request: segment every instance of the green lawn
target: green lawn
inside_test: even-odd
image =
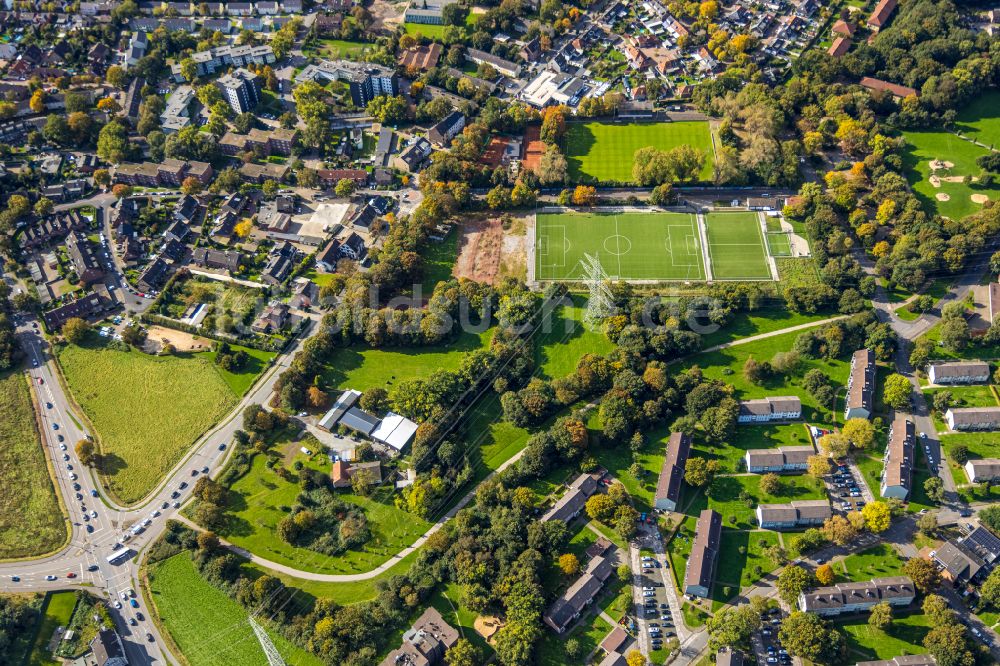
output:
[[[797,257],[793,258],[783,257],[777,257],[774,259],[777,269],[781,286],[816,286],[822,283],[814,257]]]
[[[703,492],[699,491],[685,511],[689,516],[697,516],[704,508],[710,508],[721,514],[724,526],[745,529],[753,528],[755,519],[754,511],[759,503],[772,503],[781,504],[796,500],[824,499],[827,495],[818,481],[806,476],[782,476],[779,492],[773,495],[762,492],[759,486],[761,476],[755,475],[746,476],[719,476],[712,481],[711,496],[706,498]],[[744,502],[738,498],[744,492],[749,493],[751,498],[750,502]]]
[[[425,37],[433,41],[442,41],[446,30],[450,26],[406,22],[403,26],[407,34],[413,35],[417,37]]]
[[[36,556],[58,549],[68,539],[68,526],[54,488],[36,425],[34,409],[27,378],[19,372],[14,372],[0,378],[0,413],[5,415],[0,421],[0,485],[5,489],[0,498],[0,559]]]
[[[885,660],[901,655],[927,653],[922,644],[923,638],[930,631],[931,626],[927,617],[920,613],[896,616],[891,625],[884,631],[871,628],[868,624],[866,615],[859,618],[835,623],[836,627],[842,631],[847,639],[848,649],[852,656],[852,661],[869,660]]]
[[[768,249],[771,255],[775,257],[787,257],[791,256],[791,245],[789,237],[787,233],[779,232],[781,233],[767,233],[767,239]]]
[[[744,460],[746,451],[752,449],[768,449],[780,446],[798,446],[811,444],[807,429],[804,424],[786,424],[784,425],[740,425],[730,442],[721,444],[709,444],[699,439],[695,440],[692,453],[700,457],[719,460],[722,465],[722,472],[733,473],[745,471]]]
[[[468,608],[462,602],[462,590],[460,585],[452,582],[439,585],[433,596],[428,600],[426,605],[432,606],[440,612],[443,618],[464,637],[480,648],[481,652],[484,656],[492,655],[493,650],[479,633],[475,631],[474,622],[479,613]]]
[[[596,256],[606,274],[622,279],[669,280],[703,280],[705,275],[696,218],[688,213],[635,212],[631,213],[574,213],[537,214],[535,236],[536,278],[540,280],[557,280],[576,281],[585,279],[586,273],[581,264],[587,254]]]
[[[458,240],[459,234],[457,230],[453,230],[440,242],[430,242],[421,250],[421,257],[423,268],[422,293],[423,298],[429,298],[438,282],[450,280],[456,259],[458,255]]]
[[[997,148],[1000,143],[1000,114],[996,113],[1000,106],[1000,91],[988,90],[977,95],[958,115],[956,122],[957,131],[986,145]]]
[[[300,491],[297,475],[293,471],[287,481],[265,466],[267,456],[257,455],[252,463],[250,472],[235,482],[231,488],[230,503],[236,510],[227,513],[227,527],[219,533],[229,541],[265,559],[311,572],[341,574],[368,571],[382,564],[402,549],[410,545],[429,528],[430,524],[396,507],[393,502],[394,490],[391,485],[378,487],[370,498],[341,491],[336,496],[362,508],[369,522],[373,538],[360,550],[350,550],[335,556],[325,555],[309,549],[292,546],[276,536],[276,525],[288,513],[280,507],[293,506]],[[315,455],[310,459],[298,452],[294,459],[328,474],[330,469],[329,459],[324,455]]]
[[[982,205],[973,202],[970,197],[974,194],[983,194],[995,201],[1000,197],[1000,186],[994,185],[986,189],[976,184],[967,185],[962,182],[948,182],[944,178],[961,178],[967,175],[977,176],[981,170],[975,162],[978,157],[988,154],[987,150],[944,130],[929,131],[908,131],[903,133],[908,145],[908,150],[904,155],[904,162],[910,183],[917,195],[928,209],[957,220],[981,209]],[[932,171],[929,164],[934,160],[953,163],[954,167]],[[934,187],[929,180],[933,174],[943,179],[939,187]],[[948,200],[940,200],[938,195],[948,196]]]
[[[425,378],[435,370],[456,370],[460,365],[465,353],[488,346],[494,330],[490,329],[482,333],[462,333],[455,341],[432,346],[398,347],[374,349],[361,345],[337,349],[329,356],[323,376],[324,384],[331,389],[345,389],[350,388],[362,391],[375,387],[381,387],[391,392],[393,384],[410,379]]]
[[[37,629],[30,657],[27,662],[28,666],[56,666],[62,663],[62,659],[56,660],[48,649],[48,644],[56,628],[60,626],[65,627],[69,625],[76,603],[76,592],[68,591],[48,593],[42,608],[43,618]]]
[[[1000,441],[995,433],[953,433],[940,435],[939,439],[945,451],[945,456],[952,470],[956,483],[968,483],[969,481],[963,466],[955,462],[952,456],[954,449],[961,444],[968,448],[968,459],[995,458],[1000,457]]]
[[[705,348],[748,337],[822,320],[837,315],[829,313],[808,314],[792,312],[784,308],[766,308],[752,312],[738,312],[733,314],[729,323],[714,332],[702,336],[702,343]]]
[[[201,577],[187,551],[149,566],[150,591],[157,615],[190,666],[214,666],[221,663],[240,664],[246,666],[267,666],[268,661],[247,620],[249,616],[245,609],[225,594],[212,586]],[[277,632],[266,629],[273,643],[287,663],[304,666],[319,666],[322,662],[303,650],[293,645]]]
[[[599,328],[594,329],[582,322],[586,309],[586,299],[581,296],[573,296],[571,305],[563,305],[554,310],[550,319],[548,329],[543,331],[536,347],[536,364],[544,377],[551,378],[563,377],[574,372],[580,359],[584,354],[607,354],[614,349],[614,345]]]
[[[230,345],[233,351],[241,350],[247,353],[249,360],[240,372],[231,372],[215,365],[216,351],[195,354],[195,359],[203,356],[209,360],[222,377],[233,393],[239,396],[245,395],[258,376],[276,356],[276,352],[270,352],[234,345]]]
[[[699,175],[702,180],[710,180],[713,174],[714,156],[710,129],[707,122],[691,121],[664,123],[623,123],[593,121],[568,123],[565,141],[570,180],[574,182],[633,182],[632,172],[635,151],[650,145],[664,151],[686,143],[704,154],[704,165]]]
[[[791,349],[795,339],[802,332],[792,332],[713,352],[704,352],[690,357],[683,362],[684,367],[698,366],[706,377],[730,383],[735,387],[739,399],[758,398],[777,395],[796,395],[802,400],[805,421],[816,423],[831,423],[837,414],[818,407],[814,398],[800,386],[802,378],[809,369],[818,368],[830,377],[834,385],[845,386],[849,371],[849,361],[842,358],[833,360],[817,359],[804,359],[797,374],[790,378],[778,377],[768,380],[762,385],[752,384],[743,377],[743,366],[750,356],[759,361],[770,361],[776,353]]]
[[[319,50],[322,55],[331,58],[338,59],[361,60],[365,54],[375,48],[374,44],[362,42],[355,42],[336,39],[321,39]]]
[[[960,350],[952,350],[938,344],[940,340],[940,322],[921,336],[934,343],[933,359],[940,360],[958,359],[995,360],[1000,359],[1000,344],[981,344],[974,340]]]
[[[777,563],[765,557],[761,551],[765,546],[778,544],[778,534],[770,531],[756,531],[752,532],[723,529],[717,576],[718,581],[733,588],[732,595],[736,594],[739,588],[753,585],[765,575],[778,567]],[[739,571],[739,580],[735,579]],[[760,566],[760,573],[755,569]]]
[[[771,274],[758,212],[736,212],[734,213],[711,213],[705,217],[705,223],[711,263],[710,271],[713,278],[727,280],[744,280],[771,279]]]
[[[848,555],[843,561],[836,564],[836,572],[852,582],[861,582],[870,580],[876,577],[884,577],[902,575],[902,568],[905,562],[896,552],[894,548],[886,544],[880,544],[874,547],[861,552]]]
[[[93,424],[99,439],[101,455],[100,470],[108,489],[122,502],[131,503],[142,499],[183,456],[192,443],[237,404],[238,396],[232,389],[236,379],[226,380],[207,357],[194,355],[152,356],[135,350],[126,352],[101,347],[99,343],[89,342],[82,346],[64,345],[59,348],[58,357],[72,394]]]

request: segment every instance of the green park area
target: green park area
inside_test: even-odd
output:
[[[704,157],[704,164],[699,175],[702,180],[711,180],[713,174],[714,156],[711,131],[706,121],[688,121],[664,123],[623,123],[592,121],[568,123],[565,139],[565,152],[568,164],[570,180],[574,182],[632,182],[635,151],[650,146],[666,151],[680,145],[688,145],[700,151]]]
[[[901,655],[925,654],[926,650],[922,645],[923,638],[931,629],[930,620],[920,612],[894,617],[890,626],[883,631],[869,626],[866,615],[850,620],[835,622],[835,627],[841,630],[847,640],[847,648],[851,662],[892,659]]]
[[[20,372],[11,372],[0,379],[0,484],[5,489],[0,498],[0,560],[40,555],[57,549],[66,542],[68,535],[67,524],[51,478],[37,427],[28,380]]]
[[[64,345],[58,348],[58,358],[72,395],[92,424],[98,437],[100,454],[99,469],[108,489],[122,502],[131,503],[142,499],[182,457],[190,445],[236,405],[240,396],[237,391],[249,387],[264,359],[255,356],[245,372],[223,374],[206,354],[154,356],[135,350],[125,351],[104,346],[94,334],[81,345]]]
[[[572,303],[558,306],[553,312],[547,324],[543,323],[543,329],[536,351],[536,364],[544,377],[552,379],[565,376],[574,372],[580,359],[586,354],[604,355],[614,350],[614,345],[601,330],[584,323],[587,300],[580,296],[572,296]]]
[[[42,605],[41,621],[37,627],[30,655],[24,663],[28,666],[56,666],[62,663],[62,659],[57,659],[48,648],[54,632],[60,626],[69,626],[77,600],[76,592],[68,591],[48,593]]]
[[[221,663],[240,664],[244,666],[268,666],[268,659],[248,622],[249,614],[242,606],[202,578],[186,551],[165,560],[151,564],[148,569],[150,590],[159,622],[185,657],[185,662],[191,666],[214,666]],[[319,666],[320,661],[303,650],[293,645],[277,632],[266,628],[269,637],[287,664],[301,666]]]
[[[997,112],[1000,107],[1000,91],[988,90],[979,94],[959,113],[955,122],[955,129],[964,136],[995,149],[1000,147],[1000,116]]]
[[[902,575],[902,568],[905,562],[896,552],[894,548],[887,544],[881,544],[860,552],[851,554],[834,565],[835,572],[841,579],[852,582],[861,582],[870,580],[877,577],[885,577]]]
[[[715,330],[702,335],[702,345],[706,348],[735,341],[739,339],[759,335],[823,320],[838,315],[829,313],[822,313],[810,314],[793,312],[785,308],[767,308],[750,312],[743,311],[734,313],[729,322]]]
[[[996,201],[1000,196],[1000,185],[985,187],[975,182],[982,169],[975,163],[977,158],[989,154],[988,150],[945,130],[903,132],[909,149],[903,156],[910,184],[927,209],[956,220],[980,210],[986,198]],[[973,179],[971,183],[964,182],[967,175]]]
[[[254,456],[249,472],[233,483],[228,494],[224,528],[217,531],[228,541],[265,559],[306,571],[330,574],[344,574],[368,571],[382,564],[404,548],[409,546],[429,528],[430,524],[394,505],[394,492],[391,484],[378,486],[368,495],[355,494],[348,489],[336,492],[336,498],[362,509],[372,536],[363,546],[332,555],[290,544],[278,536],[277,525],[288,513],[288,507],[294,506],[301,491],[296,463],[329,475],[331,464],[325,455],[320,454],[307,457],[297,450],[303,445],[319,450],[318,442],[285,442],[285,450],[295,452],[291,457],[286,455],[283,466],[289,473],[284,478],[266,464],[268,457],[260,454]]]

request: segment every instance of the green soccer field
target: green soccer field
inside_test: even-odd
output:
[[[567,128],[565,141],[570,180],[574,182],[631,182],[635,151],[650,145],[661,150],[668,150],[682,144],[687,144],[702,151],[706,158],[700,176],[701,180],[711,180],[713,176],[714,155],[710,127],[704,120],[660,123],[633,123],[629,124],[602,122],[570,123]]]
[[[706,227],[711,265],[710,270],[713,279],[734,280],[772,279],[758,212],[732,212],[730,213],[709,213],[706,217]]]
[[[597,256],[609,277],[626,280],[703,280],[705,275],[696,218],[690,213],[558,213],[537,215],[535,241],[536,280],[581,280],[585,277],[580,263],[586,253]]]

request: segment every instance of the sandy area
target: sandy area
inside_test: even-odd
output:
[[[950,195],[946,193],[937,193],[935,196],[938,201],[942,201],[942,202],[951,200],[950,199]]]
[[[983,204],[990,200],[989,199],[988,195],[983,194],[978,193],[970,195],[971,201],[977,204]]]
[[[953,163],[949,161],[935,160],[931,160],[929,163],[930,168],[933,170],[950,169],[954,167]]]
[[[468,219],[462,224],[459,242],[459,252],[454,271],[454,276],[467,278],[480,282],[492,284],[498,275],[503,244],[503,231],[499,217]]]
[[[498,618],[493,616],[478,616],[474,621],[474,629],[492,646],[495,642],[495,634],[506,624]]]
[[[937,175],[932,175],[929,177],[929,181],[932,186],[936,188],[941,188],[941,180]]]
[[[212,340],[198,337],[189,333],[160,326],[152,326],[147,329],[147,337],[145,350],[150,353],[159,353],[163,346],[168,343],[173,345],[178,352],[206,351],[212,350]]]

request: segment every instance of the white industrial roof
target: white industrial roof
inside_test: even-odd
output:
[[[418,427],[416,423],[400,415],[390,412],[381,421],[377,427],[371,434],[372,438],[389,446],[398,451],[407,446],[412,439]]]

